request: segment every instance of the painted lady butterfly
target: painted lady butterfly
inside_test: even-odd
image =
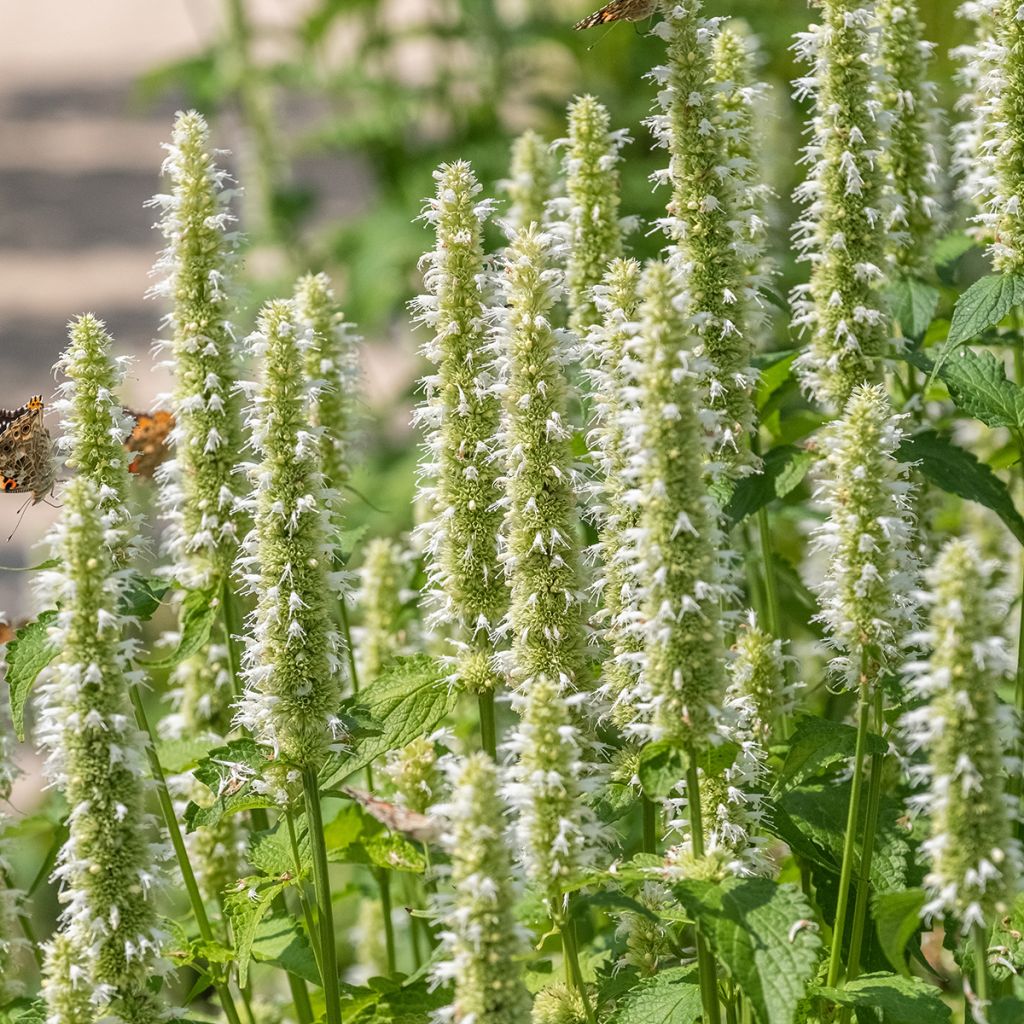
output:
[[[135,425],[130,436],[125,440],[125,449],[135,456],[129,466],[130,472],[141,477],[152,478],[157,467],[169,456],[168,437],[175,424],[173,414],[166,410],[158,410],[150,413],[138,412],[125,408],[125,412],[135,420]]]
[[[56,479],[56,467],[52,438],[44,422],[44,404],[41,396],[35,395],[23,406],[14,410],[0,410],[0,490],[7,493],[20,493],[31,492],[33,504],[40,502],[51,493]]]
[[[658,5],[658,0],[611,0],[611,2],[577,23],[574,27],[578,30],[586,29],[611,22],[620,21],[636,22],[649,18],[654,14]]]

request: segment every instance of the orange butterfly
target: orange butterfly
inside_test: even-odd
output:
[[[35,395],[23,406],[14,410],[0,410],[0,490],[7,493],[20,493],[31,492],[33,504],[40,502],[52,491],[56,476],[56,467],[51,436],[44,422],[44,404],[41,395]]]
[[[125,450],[136,455],[129,466],[130,472],[141,477],[152,478],[157,467],[169,456],[168,438],[175,422],[173,414],[166,410],[158,410],[150,413],[138,412],[126,408],[125,412],[134,418],[135,424],[131,434],[125,441]]]
[[[624,21],[635,22],[650,18],[655,12],[658,5],[658,0],[610,0],[612,1],[579,22],[574,26],[577,31],[616,21]]]

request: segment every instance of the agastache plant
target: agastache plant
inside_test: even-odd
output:
[[[996,694],[1012,668],[999,632],[1006,605],[992,586],[992,564],[984,561],[974,543],[956,538],[945,545],[926,577],[925,601],[929,607],[928,627],[914,639],[928,659],[911,662],[906,668],[907,681],[923,705],[904,716],[911,749],[924,748],[928,761],[917,769],[927,782],[927,791],[914,799],[915,806],[931,815],[931,837],[922,845],[929,869],[924,881],[929,898],[924,908],[925,917],[949,918],[962,932],[974,934],[978,996],[986,998],[986,963],[989,928],[996,918],[1007,913],[1021,867],[1021,850],[1012,828],[1017,813],[1007,793],[1003,750],[1013,747],[1013,734],[1019,727]]]
[[[509,199],[509,206],[505,216],[506,221],[513,230],[521,230],[534,223],[542,226],[546,223],[548,204],[555,195],[559,177],[558,160],[549,143],[534,131],[528,130],[518,137],[512,145],[509,173],[509,177],[499,184]]]
[[[889,142],[883,160],[888,186],[893,192],[888,219],[892,230],[888,242],[889,250],[900,273],[922,276],[930,270],[933,246],[939,229],[939,169],[935,147],[939,118],[935,85],[926,77],[934,45],[922,39],[923,28],[915,0],[877,0],[875,11],[880,27],[880,55],[883,68],[882,101],[889,118],[888,135]]]
[[[360,680],[364,683],[372,683],[388,663],[403,650],[403,605],[409,598],[406,585],[409,573],[408,563],[402,548],[397,542],[383,538],[375,538],[367,544],[360,574],[361,585],[358,600],[362,615],[362,623],[358,642]]]
[[[175,380],[171,401],[176,424],[173,432],[174,458],[159,469],[163,502],[177,579],[187,588],[201,588],[228,577],[242,532],[236,504],[244,489],[244,476],[236,471],[243,444],[240,404],[235,385],[238,378],[238,348],[230,318],[228,283],[236,257],[237,238],[230,206],[229,174],[216,165],[210,146],[208,126],[200,114],[193,111],[178,114],[163,171],[170,181],[170,193],[158,195],[150,202],[162,212],[157,226],[167,243],[152,272],[160,278],[149,294],[168,301],[172,308],[163,321],[171,336],[158,344],[168,353]]]
[[[613,703],[619,705],[614,714],[624,722],[634,715],[627,698],[635,684],[644,640],[639,626],[638,585],[629,570],[627,537],[638,521],[637,505],[627,499],[629,458],[627,413],[635,409],[636,361],[629,348],[636,331],[636,317],[641,266],[636,260],[618,259],[611,263],[603,283],[594,289],[595,300],[602,314],[602,323],[591,331],[586,343],[587,363],[594,423],[589,439],[601,472],[595,487],[595,511],[600,533],[595,551],[602,570],[595,586],[603,598],[604,641],[609,655],[603,666],[603,682]]]
[[[610,261],[621,254],[624,225],[620,223],[619,168],[622,147],[630,140],[627,132],[611,130],[609,112],[594,96],[577,97],[568,108],[568,137],[557,144],[564,147],[563,167],[566,195],[554,203],[556,214],[562,218],[558,228],[566,245],[566,294],[570,310],[569,325],[581,335],[601,319],[592,290],[603,278]]]
[[[732,471],[743,473],[753,465],[748,440],[755,420],[751,393],[756,378],[751,366],[748,320],[755,295],[747,268],[752,255],[742,240],[750,234],[750,202],[740,191],[736,165],[727,159],[728,129],[712,77],[712,47],[718,21],[703,19],[700,0],[665,5],[665,19],[654,30],[666,43],[666,63],[649,74],[657,87],[657,112],[648,122],[659,144],[669,152],[669,167],[655,175],[655,180],[669,185],[672,193],[661,225],[671,243],[670,261],[685,286],[689,324],[700,340],[705,360],[701,384],[701,401],[716,414],[712,429],[715,456]]]
[[[434,613],[427,624],[444,623],[453,628],[455,645],[454,681],[479,696],[485,747],[493,752],[493,692],[500,680],[493,663],[491,637],[508,608],[508,595],[498,553],[498,535],[502,518],[497,481],[501,467],[495,457],[495,439],[502,415],[493,354],[489,347],[486,309],[493,295],[481,235],[493,203],[479,198],[481,189],[468,163],[456,162],[436,171],[437,194],[427,202],[423,217],[436,231],[436,247],[424,257],[426,293],[415,302],[420,321],[433,333],[423,351],[438,369],[423,381],[427,397],[417,416],[426,431],[426,454],[420,469],[420,496],[430,517],[417,531],[424,542]]]
[[[88,994],[92,1013],[133,1024],[149,1024],[164,1018],[149,981],[161,967],[156,912],[151,899],[160,874],[154,862],[162,850],[144,806],[146,791],[145,739],[133,717],[128,688],[139,683],[130,661],[135,642],[124,639],[127,619],[119,610],[127,582],[114,557],[124,544],[124,520],[105,510],[101,486],[84,475],[69,483],[63,495],[64,512],[50,542],[61,567],[40,576],[40,592],[59,609],[50,637],[60,653],[45,674],[39,737],[48,752],[46,772],[51,784],[61,789],[69,805],[68,838],[60,853],[55,874],[60,882],[60,939],[49,947],[47,975],[53,988],[48,1014],[60,1021],[64,1004],[79,1006],[77,995],[66,989],[80,987]]]
[[[319,382],[312,418],[313,424],[322,430],[322,457],[324,478],[328,487],[336,490],[347,481],[350,471],[350,449],[353,430],[355,399],[359,373],[358,346],[361,339],[356,335],[354,326],[344,318],[327,274],[304,275],[295,286],[294,297],[299,324],[310,332],[311,342],[306,353],[306,376],[312,381]]]
[[[446,1020],[487,1022],[491,1024],[526,1024],[530,1019],[530,997],[523,981],[519,959],[526,947],[527,937],[521,932],[512,911],[515,899],[497,771],[487,754],[477,753],[453,764],[450,770],[452,794],[449,802],[436,808],[448,823],[443,842],[451,857],[451,879],[454,895],[438,901],[437,909],[442,928],[440,935],[444,958],[433,968],[436,979],[453,984],[453,1001],[442,1016]]]
[[[842,409],[856,386],[879,380],[887,343],[887,320],[879,292],[888,242],[883,190],[880,73],[875,56],[872,7],[857,0],[819,0],[822,22],[797,35],[796,54],[810,66],[810,74],[795,81],[795,98],[813,101],[808,141],[802,159],[808,175],[794,195],[804,208],[792,234],[800,259],[810,266],[810,280],[792,291],[793,324],[809,337],[809,345],[796,362],[804,389],[821,405],[834,410]]]
[[[567,418],[566,343],[551,323],[552,311],[560,292],[562,275],[553,265],[553,240],[533,226],[512,237],[503,262],[503,286],[508,308],[500,310],[496,338],[503,355],[504,415],[501,447],[504,463],[505,548],[503,557],[512,590],[507,622],[512,634],[511,672],[514,685],[525,690],[540,676],[549,676],[561,686],[577,689],[585,684],[583,610],[579,584],[577,524],[578,485],[571,448],[571,427]]]

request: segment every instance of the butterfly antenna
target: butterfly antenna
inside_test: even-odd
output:
[[[14,529],[8,537],[6,542],[10,543],[21,524],[24,515],[29,505],[32,504],[32,499],[28,498],[22,505],[19,511]]]
[[[587,48],[587,52],[589,53],[607,37],[610,32],[614,30],[614,23],[612,23],[596,41]]]

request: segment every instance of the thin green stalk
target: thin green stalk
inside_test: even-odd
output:
[[[396,946],[392,914],[391,883],[390,875],[386,869],[376,868],[373,873],[380,892],[381,908],[384,926],[387,969],[390,975],[396,971]]]
[[[297,836],[295,828],[293,815],[290,811],[286,811],[285,818],[297,878],[301,880],[297,888],[297,893],[318,970],[323,977],[323,964],[319,930],[316,923],[313,909],[309,902],[305,889],[301,882],[302,868]]]
[[[720,1024],[720,1014],[717,969],[714,959],[699,928],[695,924],[695,941],[705,1024]],[[704,857],[704,841],[696,750],[692,741],[687,748],[687,769],[686,790],[693,857],[698,858]]]
[[[564,916],[557,922],[560,930],[562,941],[563,955],[567,968],[567,981],[578,993],[582,1000],[588,1024],[596,1024],[596,1016],[587,991],[579,961],[575,924],[570,911],[572,898]]]
[[[835,987],[839,980],[842,962],[842,949],[856,849],[856,838],[860,817],[860,808],[864,777],[864,755],[866,748],[871,706],[867,668],[867,653],[862,655],[859,709],[853,775],[848,813],[832,946],[826,983],[830,987]]]
[[[987,958],[988,948],[986,932],[982,926],[975,924],[972,929],[972,940],[974,949],[975,969],[975,992],[977,999],[983,1003],[987,1003],[989,998],[989,983],[987,967]]]
[[[642,848],[644,853],[653,854],[657,853],[657,846],[658,808],[657,804],[646,796],[641,796],[642,820]]]
[[[775,639],[781,638],[781,614],[771,542],[770,526],[767,509],[762,506],[757,513],[757,520],[761,555],[763,566],[763,579],[766,596],[766,623],[768,630]]]
[[[870,760],[870,779],[859,875],[847,967],[846,980],[851,981],[858,977],[860,966],[860,955],[867,915],[867,906],[870,887],[870,877],[880,806],[884,757],[884,752],[873,753]],[[874,698],[875,729],[880,736],[884,727],[884,714],[883,695],[880,687],[876,687]]]
[[[496,759],[497,755],[496,725],[495,718],[495,699],[493,690],[489,689],[478,692],[478,701],[481,736],[481,747],[492,759]]]
[[[242,695],[242,686],[240,678],[241,654],[240,644],[238,638],[242,631],[242,626],[237,599],[229,579],[225,576],[221,588],[222,620],[225,633],[225,645],[229,671],[231,676],[233,692],[236,699]]]
[[[359,676],[354,650],[351,631],[346,602],[342,598],[338,603],[338,607],[349,667],[353,693],[358,694],[360,689]]]
[[[194,916],[202,939],[207,942],[216,943],[216,939],[193,871],[175,813],[163,770],[156,752],[156,738],[150,726],[138,687],[131,686],[129,692],[137,725],[148,737],[146,751],[164,823],[170,838]],[[210,964],[211,979],[229,1024],[241,1024],[235,1004],[225,980],[214,975],[215,965]]]
[[[338,979],[338,970],[334,928],[333,908],[317,774],[315,768],[305,767],[302,774],[303,790],[312,857],[314,880],[317,898],[322,958],[321,975],[325,999],[327,1024],[341,1024],[342,1020]]]

